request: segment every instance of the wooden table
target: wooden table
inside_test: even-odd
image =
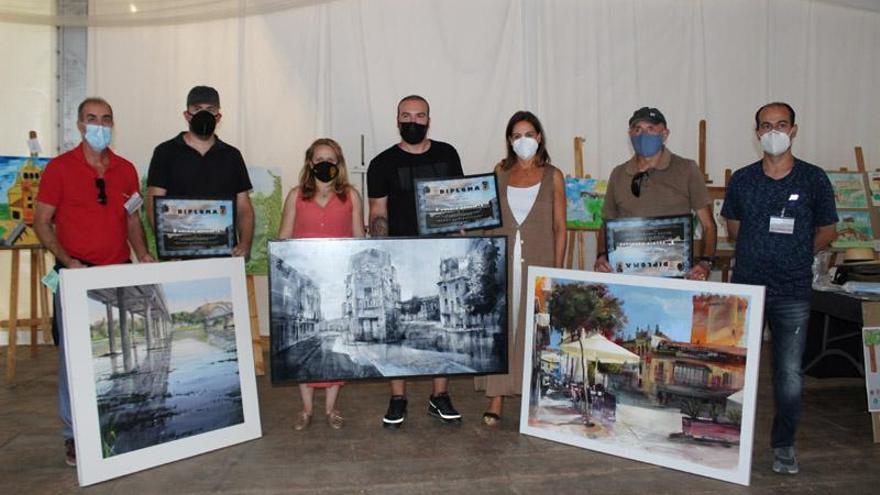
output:
[[[880,297],[865,299],[845,293],[813,290],[811,313],[820,316],[821,325],[811,324],[808,337],[819,338],[818,352],[809,355],[805,352],[803,370],[806,374],[821,362],[830,357],[836,357],[851,364],[864,378],[864,368],[861,339],[863,326],[880,326]],[[873,438],[875,443],[880,443],[880,413],[874,412],[872,416]],[[858,352],[853,351],[857,348],[853,340],[858,342]]]

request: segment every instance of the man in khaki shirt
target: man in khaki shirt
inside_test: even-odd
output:
[[[711,211],[711,201],[702,174],[693,160],[683,158],[669,151],[664,145],[670,133],[665,118],[657,108],[644,107],[635,111],[629,122],[629,134],[635,153],[630,159],[613,170],[609,179],[602,213],[604,219],[682,215],[695,212],[702,226],[704,245],[703,252],[687,275],[689,279],[705,280],[709,276],[714,260],[716,230]],[[604,229],[600,229],[598,237],[599,253],[593,270],[611,273],[612,267],[608,264]]]

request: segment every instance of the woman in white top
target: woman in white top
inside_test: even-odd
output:
[[[530,299],[526,298],[528,265],[562,267],[565,253],[565,238],[566,232],[564,179],[560,170],[552,166],[546,149],[543,129],[537,117],[529,111],[518,111],[509,120],[505,134],[507,157],[496,166],[503,226],[489,233],[508,235],[507,259],[510,291],[508,295],[509,318],[508,349],[508,374],[477,377],[474,384],[478,390],[485,390],[489,404],[483,416],[484,425],[495,427],[501,419],[504,396],[520,395],[522,386],[525,310]]]

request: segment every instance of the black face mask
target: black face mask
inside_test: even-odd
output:
[[[318,180],[325,183],[330,183],[338,174],[338,167],[337,165],[327,161],[322,161],[312,166],[312,171],[316,178]]]
[[[216,125],[216,117],[210,112],[206,110],[202,110],[192,115],[189,125],[190,125],[190,131],[194,134],[202,138],[208,138],[213,135]]]
[[[428,127],[427,125],[413,122],[399,122],[399,129],[402,139],[407,143],[413,145],[420,143],[424,140],[427,133]]]

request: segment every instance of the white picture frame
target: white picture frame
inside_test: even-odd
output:
[[[78,480],[82,487],[257,438],[262,435],[253,360],[243,259],[237,257],[145,264],[130,264],[62,270],[60,287],[62,299],[65,353],[76,447]],[[161,430],[144,430],[144,420],[133,419],[124,425],[136,425],[141,429],[127,437],[126,448],[141,442],[145,445],[118,453],[108,446],[106,433],[110,431],[114,444],[126,434],[106,424],[107,418],[133,418],[117,411],[107,412],[108,397],[119,398],[116,380],[128,378],[134,383],[138,374],[157,373],[165,371],[165,394],[150,396],[145,386],[133,386],[151,415],[155,404],[170,405],[162,410],[163,414],[185,414],[188,406],[192,415],[214,423],[201,425],[206,431],[181,430],[179,438],[168,421]],[[201,356],[204,363],[225,361],[224,368],[210,368],[211,373],[223,371],[217,390],[232,390],[227,408],[215,403],[210,408],[221,407],[221,420],[206,418],[213,415],[194,411],[208,410],[207,399],[188,398],[185,408],[173,402],[180,378],[192,378],[191,388],[196,397],[211,393],[211,386],[195,378],[196,370],[204,374],[204,366],[181,366],[182,359],[191,362]],[[193,345],[187,332],[199,332],[197,324],[175,322],[171,314],[187,305],[202,304],[185,314],[204,314],[203,327],[205,341]],[[132,316],[138,294],[148,295],[150,310],[145,302],[141,326],[142,342],[138,342],[136,317]],[[128,340],[123,341],[119,298],[105,302],[95,302],[99,294],[123,296]],[[108,308],[103,328],[110,337],[105,344],[100,337],[101,322],[96,315],[101,305]],[[112,352],[118,335],[121,353]],[[99,399],[103,400],[104,413],[99,413]],[[213,358],[222,351],[225,360]],[[221,302],[194,302],[200,297],[204,300]],[[141,365],[133,365],[140,355]],[[113,372],[105,372],[109,362]],[[233,396],[240,391],[240,401]],[[168,362],[163,367],[155,362]]]
[[[527,307],[522,404],[520,414],[520,433],[746,486],[750,477],[764,301],[764,287],[557,269],[531,266],[528,275],[528,293],[533,300],[525,303]],[[604,287],[608,292],[601,299],[614,298],[627,322],[615,324],[627,330],[618,339],[608,339],[600,332],[575,338],[559,328],[577,310],[564,311],[564,300],[575,300],[574,289],[562,289],[568,284],[582,292],[584,287]],[[660,362],[675,363],[680,359],[694,369],[706,368],[705,383],[720,384],[716,390],[694,390],[716,401],[723,397],[726,409],[703,408],[688,388],[671,394],[675,379],[691,380],[693,376],[671,365],[664,369]],[[687,312],[687,297],[691,302],[690,336],[688,342],[668,337],[687,332],[687,323],[677,323],[665,317]],[[697,355],[726,360],[724,366],[732,365],[723,383],[715,363],[693,361]],[[713,409],[715,426],[698,426],[702,410]],[[720,310],[697,325],[693,325],[694,301],[698,301],[700,315]],[[627,341],[632,320],[645,327]],[[723,348],[716,343],[733,339],[740,345]],[[690,417],[680,409],[685,402],[692,404]],[[658,393],[666,398],[652,405],[651,401]],[[720,331],[720,322],[735,321]],[[705,309],[707,302],[718,306],[715,310]],[[583,308],[583,301],[568,308]],[[584,377],[578,387],[578,374]],[[593,367],[590,361],[602,363]]]

